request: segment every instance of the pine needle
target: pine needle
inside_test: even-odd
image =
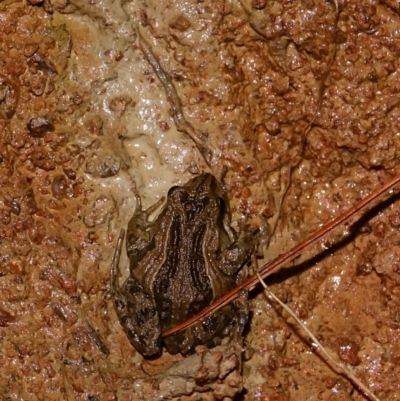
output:
[[[305,325],[293,311],[271,292],[259,274],[257,272],[258,279],[264,288],[264,292],[267,298],[276,302],[294,319],[307,334],[312,341],[312,345],[319,353],[332,369],[337,373],[344,376],[357,387],[364,396],[373,401],[380,401],[380,399],[374,395],[370,389],[356,377],[355,373],[353,372],[342,363],[335,360],[322,345],[313,334]]]

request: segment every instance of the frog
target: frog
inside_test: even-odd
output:
[[[220,343],[223,337],[240,335],[248,318],[248,303],[242,300],[229,304],[192,326],[171,336],[162,338],[162,333],[193,316],[245,279],[244,266],[254,251],[254,237],[248,232],[236,233],[231,227],[231,215],[225,194],[219,181],[211,173],[203,173],[193,178],[186,184],[170,188],[166,197],[148,209],[142,210],[140,203],[128,224],[126,242],[130,273],[123,285],[119,285],[119,256],[114,258],[111,274],[111,293],[118,318],[131,344],[146,358],[161,356],[163,345],[170,354],[190,355],[198,345],[212,347]],[[151,217],[155,212],[157,216],[151,221]]]

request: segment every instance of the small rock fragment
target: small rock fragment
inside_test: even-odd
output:
[[[29,132],[32,137],[37,138],[43,137],[47,132],[52,131],[54,130],[54,126],[50,120],[46,117],[44,116],[40,116],[38,117],[32,118],[28,121],[27,126]]]

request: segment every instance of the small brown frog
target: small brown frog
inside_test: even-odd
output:
[[[130,262],[130,275],[121,288],[118,279],[118,257],[114,258],[111,276],[111,289],[115,307],[120,322],[133,346],[145,357],[158,356],[162,350],[162,332],[188,319],[232,288],[241,280],[241,268],[248,260],[254,249],[253,235],[243,234],[238,238],[230,226],[230,213],[222,188],[214,176],[208,173],[197,176],[183,186],[175,186],[169,190],[166,201],[160,208],[160,201],[146,211],[142,211],[140,205],[128,225],[126,246]],[[164,339],[164,343],[169,353],[174,354],[180,352],[185,355],[193,352],[195,346],[201,344],[212,346],[218,343],[222,337],[235,331],[241,333],[248,316],[247,303],[238,302],[226,306],[201,322],[179,333]],[[149,222],[149,215],[160,209],[158,216],[153,222]]]

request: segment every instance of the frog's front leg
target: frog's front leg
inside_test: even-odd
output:
[[[141,210],[141,202],[139,197],[137,197],[137,210],[128,223],[126,244],[128,256],[131,262],[135,264],[139,262],[140,260],[148,250],[154,240],[154,235],[157,229],[153,223],[149,222],[149,216],[157,210],[165,202],[165,197],[160,198],[157,202],[145,211]]]
[[[250,258],[255,248],[255,242],[253,234],[246,233],[242,233],[238,240],[233,243],[227,248],[219,255],[219,269],[224,273],[231,276],[237,272]]]
[[[132,345],[144,356],[148,357],[160,355],[162,350],[161,331],[161,327],[158,314],[153,299],[147,292],[144,287],[133,278],[129,277],[121,288],[118,281],[119,271],[119,262],[124,234],[124,230],[121,230],[116,249],[114,255],[111,270],[111,293],[115,309],[119,320]]]

